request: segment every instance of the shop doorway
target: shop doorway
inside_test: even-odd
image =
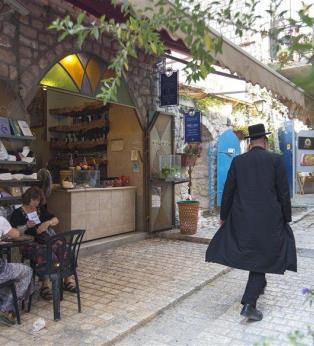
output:
[[[59,230],[63,231],[72,228],[86,228],[85,241],[128,232],[145,230],[144,153],[144,132],[134,103],[128,91],[127,85],[122,81],[116,100],[105,105],[95,97],[101,89],[101,80],[109,76],[109,72],[104,61],[96,56],[79,52],[64,57],[49,69],[45,76],[41,79],[38,92],[28,108],[31,119],[31,126],[37,139],[32,148],[39,162],[37,169],[47,167],[52,173],[53,183],[60,186],[58,192],[48,200],[50,210],[60,218]],[[86,194],[62,194],[62,189],[67,189],[70,184],[62,185],[63,177],[71,171],[71,167],[80,180],[75,186],[86,189]],[[86,169],[98,171],[100,176],[86,179],[84,174],[76,174]],[[100,191],[104,188],[110,188],[117,187],[108,200],[109,193],[104,197]],[[95,195],[87,197],[88,188],[94,189]],[[60,200],[60,196],[75,196],[67,202],[65,197]],[[124,193],[123,187],[131,188]],[[97,193],[95,188],[99,188]]]
[[[217,152],[217,206],[219,207],[221,206],[221,202],[223,191],[224,186],[230,166],[233,158],[241,153],[240,142],[238,138],[235,134],[233,130],[229,129],[222,133],[218,139]]]
[[[148,183],[149,189],[148,193],[149,205],[149,228],[150,232],[165,230],[173,227],[175,218],[174,199],[174,182],[168,182],[160,178],[160,156],[174,154],[174,142],[173,138],[174,128],[174,119],[173,115],[161,113],[156,113],[148,132],[149,160],[149,170]]]

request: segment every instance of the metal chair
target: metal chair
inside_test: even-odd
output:
[[[47,275],[50,279],[52,283],[53,308],[54,310],[54,320],[57,321],[61,319],[60,312],[60,302],[63,298],[63,287],[62,282],[64,277],[74,275],[77,289],[78,311],[81,312],[80,288],[76,269],[77,267],[77,263],[78,255],[81,243],[85,230],[74,230],[66,232],[50,237],[44,245],[47,249],[45,253],[45,259],[43,263],[33,265],[34,275],[40,276]],[[29,298],[28,311],[31,309],[32,297]]]
[[[0,289],[6,288],[10,288],[13,298],[13,302],[15,310],[17,322],[19,324],[21,324],[20,314],[19,312],[17,294],[16,296],[15,282],[12,280],[10,280],[0,284]]]
[[[62,282],[63,278],[73,275],[75,279],[76,286],[76,290],[78,306],[78,311],[80,314],[81,310],[80,290],[78,277],[77,272],[77,266],[78,256],[82,240],[86,230],[73,230],[61,234],[67,239],[66,244],[66,252],[61,268],[61,283],[60,287],[61,297],[61,301],[63,298],[63,287]]]

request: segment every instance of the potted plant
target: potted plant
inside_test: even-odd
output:
[[[199,201],[193,200],[191,196],[192,190],[192,172],[198,158],[201,156],[202,148],[201,144],[197,143],[189,143],[184,148],[184,153],[182,156],[182,165],[188,168],[188,180],[189,178],[188,187],[188,196],[187,200],[179,201],[177,203],[179,210],[180,230],[182,234],[195,234],[197,231],[198,215],[199,205]]]

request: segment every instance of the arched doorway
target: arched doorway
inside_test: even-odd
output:
[[[106,236],[145,229],[144,217],[144,135],[133,100],[124,81],[120,85],[116,100],[105,105],[95,98],[101,89],[101,80],[110,76],[111,72],[104,61],[95,55],[82,52],[78,52],[63,57],[48,69],[46,74],[40,79],[37,95],[28,107],[31,118],[31,127],[36,134],[37,140],[33,148],[38,158],[39,168],[47,166],[52,173],[54,182],[62,187],[69,186],[63,182],[71,180],[74,189],[99,188],[98,192],[92,196],[80,194],[82,200],[74,202],[73,198],[80,195],[69,194],[61,204],[60,201],[65,196],[61,190],[56,191],[49,200],[49,209],[60,218],[60,230],[82,227],[87,229],[85,240],[90,240]],[[113,183],[130,186],[113,190],[108,201],[109,194],[103,195],[101,188]]]

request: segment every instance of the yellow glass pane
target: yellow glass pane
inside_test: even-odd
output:
[[[66,58],[61,59],[59,63],[66,69],[76,84],[79,89],[81,88],[82,81],[84,73],[84,70],[79,59],[78,58],[76,54],[72,54],[65,57]]]
[[[92,88],[93,93],[95,93],[96,89],[100,79],[100,75],[101,69],[98,62],[93,58],[91,58],[87,66],[86,71],[90,84]]]
[[[75,84],[66,71],[57,63],[51,68],[43,78],[39,84],[62,89],[77,92],[79,91],[76,86]]]

